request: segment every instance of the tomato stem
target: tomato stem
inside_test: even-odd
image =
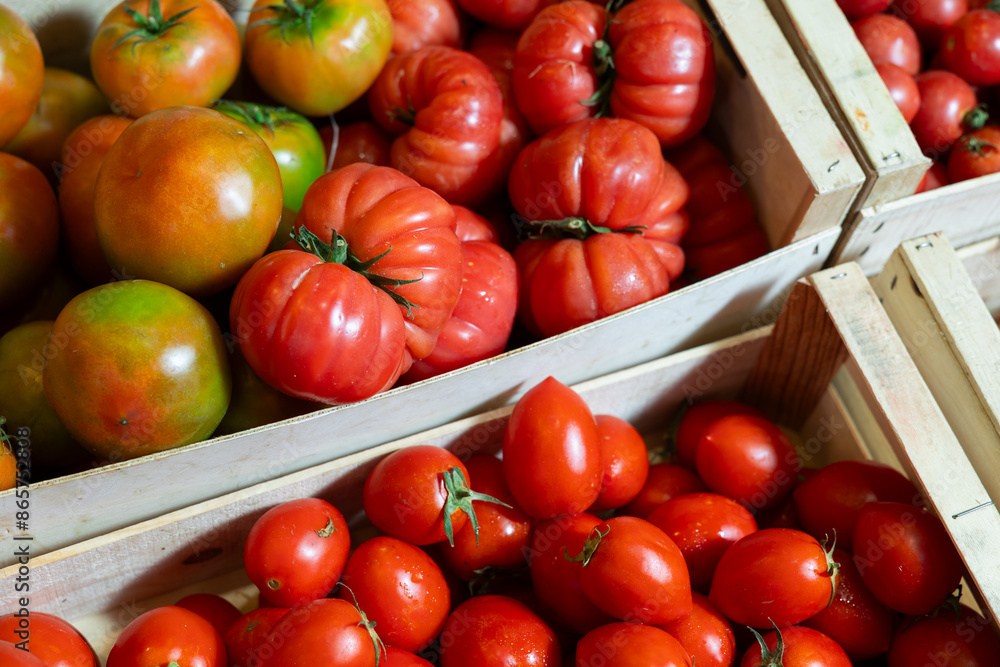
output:
[[[782,634],[776,624],[771,621],[777,635],[776,646],[773,652],[769,650],[762,636],[755,629],[748,626],[748,628],[753,634],[761,647],[761,660],[760,667],[782,667],[784,647]]]
[[[827,605],[828,608],[834,601],[837,587],[839,572],[841,565],[833,559],[833,553],[836,547],[836,532],[834,529],[834,535],[832,544],[829,550],[825,549],[829,538],[826,535],[820,543],[825,555],[827,564],[827,572],[831,578],[831,593]]]
[[[375,630],[376,622],[369,620],[367,616],[360,606],[352,589],[341,581],[336,584],[343,587],[351,594],[355,608],[359,613],[362,620],[358,623],[358,627],[365,627],[374,645],[376,656],[376,667],[380,664],[382,654],[387,651],[386,647]]]
[[[616,11],[614,0],[605,8],[608,14],[603,36],[594,42],[592,49],[592,61],[597,85],[595,92],[588,98],[579,102],[584,106],[597,107],[596,116],[601,117],[610,115],[610,98],[616,75],[613,53],[609,40],[610,26],[613,21],[611,17],[613,11]]]
[[[997,150],[997,146],[989,142],[973,136],[968,136],[962,144],[962,149],[975,154],[979,157],[986,157],[985,149],[990,149]]]
[[[309,38],[311,47],[315,48],[312,25],[315,7],[320,0],[308,0],[304,3],[297,0],[284,0],[284,4],[267,5],[253,9],[250,12],[268,10],[276,13],[274,17],[253,22],[246,27],[248,31],[260,26],[266,26],[275,25],[279,26],[282,39],[285,43],[289,43],[286,33],[288,28],[303,25]]]
[[[132,53],[134,57],[136,47],[142,43],[153,41],[170,29],[177,26],[182,25],[181,19],[198,8],[197,6],[186,9],[164,20],[159,0],[151,0],[148,16],[144,16],[128,6],[128,1],[124,0],[124,10],[134,22],[137,28],[126,33],[109,50],[109,56],[119,46],[133,37],[138,38],[132,44]]]
[[[984,9],[995,12],[1000,13],[1000,0],[990,0],[990,1],[984,8]]]
[[[602,532],[599,526],[595,526],[583,547],[582,551],[576,556],[570,557],[567,547],[563,546],[564,555],[565,559],[572,562],[581,562],[582,566],[586,567],[596,551],[601,541],[610,531],[611,527],[608,525],[606,530]]]
[[[249,127],[259,126],[267,128],[273,137],[275,133],[275,128],[284,125],[300,121],[296,114],[283,107],[271,107],[248,102],[240,102],[225,100],[218,100],[211,106],[215,110],[235,118]]]
[[[479,527],[472,501],[490,502],[510,509],[511,506],[489,495],[473,491],[470,487],[460,467],[456,466],[442,473],[447,494],[447,498],[444,509],[443,526],[450,545],[454,547],[454,533],[451,515],[456,511],[460,510],[467,515],[475,533],[477,548],[479,543]]]
[[[336,531],[336,527],[332,519],[328,517],[328,522],[324,528],[319,530],[315,531],[320,538],[328,538],[333,535]]]
[[[581,217],[569,217],[559,220],[551,220],[529,221],[525,224],[536,231],[527,235],[529,239],[559,238],[572,237],[581,240],[585,240],[597,234],[614,233],[625,233],[642,234],[646,227],[642,226],[630,226],[619,229],[614,229],[596,225]]]
[[[407,95],[407,108],[393,107],[385,113],[393,120],[411,127],[415,125],[416,110],[413,105],[411,96]]]
[[[984,126],[989,118],[989,114],[984,105],[981,104],[966,113],[963,117],[963,124],[970,129],[979,129]]]
[[[0,445],[8,448],[13,451],[12,439],[6,431],[5,426],[6,422],[6,418],[0,415]]]

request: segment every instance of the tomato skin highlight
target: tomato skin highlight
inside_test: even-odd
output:
[[[994,11],[985,9],[971,11],[961,17],[947,29],[941,44],[941,59],[946,68],[955,73],[972,86],[987,87],[1000,83],[1000,16]]]
[[[889,64],[896,65],[912,76],[920,72],[922,53],[918,37],[912,27],[900,18],[887,14],[873,14],[852,22],[851,26],[863,47],[874,65]]]
[[[695,591],[692,595],[693,605],[691,613],[660,627],[679,641],[698,667],[733,667],[737,654],[736,640],[729,620],[710,603],[707,597]]]
[[[821,633],[806,627],[794,626],[780,629],[785,647],[781,664],[787,667],[851,667],[852,663],[842,648],[831,639]],[[763,667],[761,645],[757,644],[748,649],[740,663],[740,667]],[[773,631],[764,635],[763,639],[769,650],[773,652],[777,645],[777,633]]]
[[[920,108],[910,125],[918,144],[926,155],[936,158],[943,156],[965,132],[965,120],[969,112],[975,109],[978,103],[975,91],[963,80],[955,74],[942,70],[926,70],[915,77],[921,99]]]
[[[227,667],[226,647],[223,640],[209,622],[191,611],[174,606],[156,607],[142,614],[129,623],[116,639],[108,655],[106,667],[160,667],[174,661],[192,667]]]
[[[30,611],[30,653],[18,649],[20,654],[31,655],[40,660],[47,667],[100,667],[100,663],[91,645],[72,624],[56,616],[42,612]],[[25,639],[16,633],[25,631],[20,625],[20,619],[13,614],[0,617],[0,643],[17,644]],[[0,654],[4,665],[10,665],[6,656]],[[19,664],[15,661],[13,667]]]
[[[373,639],[363,624],[363,618],[355,606],[343,600],[334,598],[320,598],[290,610],[275,626],[267,638],[261,651],[262,657],[270,647],[270,656],[263,661],[261,667],[313,667],[318,664],[330,667],[376,667],[376,647]]]
[[[1000,128],[993,126],[987,126],[971,132],[960,139],[953,148],[949,156],[947,170],[947,177],[949,181],[954,183],[994,173],[1000,172]]]
[[[622,507],[630,502],[639,494],[648,476],[649,466],[648,452],[641,434],[630,424],[624,420],[610,415],[596,415],[595,418],[600,436],[604,463],[604,472],[600,494],[588,511],[594,512]]]
[[[441,667],[506,667],[510,665],[531,665],[541,667],[562,667],[562,653],[555,633],[524,604],[504,596],[486,595],[472,598],[458,606],[449,616],[443,632],[440,650]]]

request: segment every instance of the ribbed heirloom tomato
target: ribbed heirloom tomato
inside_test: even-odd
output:
[[[464,37],[464,21],[454,0],[423,0],[419,2],[404,0],[386,0],[393,19],[393,32],[392,54],[400,54],[410,52],[428,45],[440,45],[460,48]]]

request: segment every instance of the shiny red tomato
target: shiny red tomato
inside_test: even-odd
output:
[[[391,141],[387,133],[378,125],[372,121],[361,121],[336,128],[331,125],[325,126],[319,130],[331,171],[358,162],[363,162],[379,166],[389,166]],[[331,147],[334,152],[333,161],[329,162]]]
[[[865,584],[878,600],[892,609],[907,614],[918,615],[928,613],[943,602],[956,589],[963,574],[963,562],[939,518],[909,504],[894,502],[870,502],[864,506],[858,516],[854,531],[853,546],[854,561]]]
[[[621,509],[620,514],[637,517],[644,519],[661,504],[675,497],[691,493],[708,492],[707,488],[698,476],[686,468],[671,463],[660,463],[651,466],[644,484],[636,498]]]
[[[957,610],[949,606],[945,606],[933,615],[919,617],[903,625],[895,635],[888,653],[888,667],[907,667],[930,664],[942,667],[986,667],[995,663],[1000,653],[1000,643],[993,625],[972,609],[963,604]]]
[[[897,10],[898,14],[912,25],[926,51],[930,53],[937,51],[942,44],[945,33],[950,26],[969,11],[969,6],[967,0],[917,0],[913,2],[901,2]]]
[[[343,109],[360,97],[372,84],[385,64],[393,42],[392,16],[385,0],[305,0],[301,2],[256,0],[244,41],[244,54],[247,65],[260,87],[273,99],[307,116],[326,116]]]
[[[308,498],[285,502],[270,509],[256,520],[247,537],[244,547],[244,564],[248,577],[259,589],[261,598],[278,607],[289,607],[327,596],[338,581],[347,561],[350,545],[350,536],[343,516],[338,509],[328,502],[318,498]]]
[[[5,642],[0,642],[0,658],[6,667],[48,667],[47,664],[31,653],[17,648],[12,644]]]
[[[555,633],[524,604],[504,596],[487,595],[472,598],[461,604],[449,615],[440,644],[441,667],[506,667],[510,665],[530,665],[540,667],[562,667],[562,654]]]
[[[207,593],[196,593],[183,597],[173,605],[192,611],[211,623],[218,633],[224,638],[229,627],[239,619],[242,615],[237,607],[221,596]]]
[[[656,625],[665,624],[689,614],[692,608],[692,596],[690,579],[684,557],[677,545],[660,529],[647,521],[633,517],[613,517],[603,524],[596,526],[579,554],[568,554],[582,561],[583,567],[579,574],[580,585],[585,595],[600,609],[621,620]]]
[[[36,36],[29,25],[10,8],[0,5],[0,61],[3,65],[0,69],[0,99],[4,100],[4,113],[0,118],[0,150],[24,127],[35,111],[42,92],[44,69],[42,52]]]
[[[830,606],[809,619],[805,620],[802,624],[826,635],[838,643],[852,660],[863,660],[883,654],[888,650],[893,633],[894,614],[890,609],[878,601],[866,587],[849,552],[839,548],[834,551],[833,557],[840,565],[837,576],[837,587],[834,599]]]
[[[390,646],[386,649],[384,667],[433,667],[431,663],[410,652]]]
[[[594,512],[622,507],[634,500],[644,486],[649,470],[649,454],[641,434],[629,423],[619,418],[609,415],[598,415],[594,417],[599,431],[604,471],[599,497],[588,510]]]
[[[886,10],[891,4],[893,0],[837,0],[837,3],[848,18],[852,19],[882,12]]]
[[[941,47],[940,56],[945,67],[961,77],[972,86],[992,86],[1000,83],[1000,14],[987,8],[968,12],[951,25],[945,33]]]
[[[374,117],[387,131],[398,136],[393,143],[390,156],[391,165],[453,203],[472,206],[485,201],[502,189],[504,173],[493,173],[490,178],[484,178],[485,161],[499,148],[503,113],[503,101],[500,87],[489,68],[473,55],[450,47],[429,46],[416,51],[390,59],[369,93],[369,102]]]
[[[740,663],[740,667],[765,667],[769,665],[779,664],[785,667],[851,667],[852,663],[842,648],[831,639],[819,632],[806,627],[788,627],[768,633],[758,640],[758,644],[748,649]]]
[[[706,429],[713,423],[726,416],[735,415],[746,415],[764,418],[764,414],[750,405],[735,400],[710,400],[682,406],[682,413],[675,432],[671,435],[677,463],[693,470],[697,468],[696,459],[697,447]]]
[[[817,614],[830,604],[835,592],[837,567],[831,556],[833,549],[828,550],[807,533],[788,529],[774,528],[754,532],[738,541],[727,550],[718,563],[709,594],[710,602],[734,622],[763,629],[774,623],[783,627],[801,622]]]
[[[278,623],[290,610],[282,607],[260,607],[242,616],[233,623],[224,635],[230,667],[248,667],[261,664],[263,660],[262,653],[271,651],[268,649],[262,649],[267,637]]]
[[[707,594],[717,565],[725,552],[736,542],[758,528],[752,514],[740,504],[724,496],[708,493],[695,493],[680,496],[667,501],[654,510],[648,517],[648,521],[662,530],[680,549],[688,566],[692,589]]]
[[[887,14],[872,14],[851,23],[852,27],[858,39],[874,65],[889,64],[896,65],[912,76],[918,74],[921,68],[922,51],[918,37],[912,27],[900,18]]]
[[[735,662],[737,648],[734,634],[728,619],[715,608],[703,594],[693,592],[693,607],[691,613],[660,627],[678,640],[691,657],[697,667],[731,667]]]
[[[104,17],[90,46],[90,65],[97,85],[111,101],[114,111],[137,117],[162,108],[181,105],[206,106],[223,95],[236,79],[240,64],[240,37],[235,23],[224,7],[215,0],[137,0],[117,5]]]
[[[227,667],[226,644],[209,622],[191,611],[174,606],[163,606],[145,612],[129,623],[116,639],[108,655],[106,667],[160,667],[173,663],[182,664],[186,667]]]
[[[656,627],[633,623],[611,623],[591,631],[578,641],[576,652],[576,667],[588,667],[597,664],[613,667],[689,667],[693,665],[691,657],[683,645],[666,631]]]
[[[971,132],[960,139],[951,150],[948,160],[948,180],[953,183],[995,173],[1000,172],[1000,127],[992,126],[987,126]]]
[[[800,465],[797,455],[788,437],[769,420],[754,416],[737,414],[724,417],[711,423],[703,432],[696,451],[696,464],[699,475],[711,491],[729,497],[756,511],[777,507],[793,490]]]
[[[895,65],[887,63],[877,65],[876,70],[882,79],[901,114],[907,123],[911,123],[920,110],[921,102],[920,91],[914,78],[909,74]]]
[[[43,174],[35,167],[23,159],[0,152],[0,308],[7,308],[23,298],[26,286],[37,284],[53,262],[58,248],[59,214],[54,192]]]
[[[929,70],[918,75],[915,79],[919,90],[921,103],[919,111],[910,124],[919,145],[925,154],[935,158],[943,156],[968,128],[974,129],[981,126],[985,120],[984,115],[977,110],[978,101],[974,90],[957,75],[941,70]]]
[[[463,243],[469,241],[487,241],[498,244],[502,244],[502,238],[500,230],[492,223],[483,216],[465,207],[457,205],[454,208],[456,215],[456,234]]]
[[[511,31],[519,31],[526,27],[535,15],[545,7],[559,0],[458,0],[459,5],[468,13],[488,25]]]
[[[385,648],[378,636],[372,622],[353,604],[344,600],[332,598],[320,598],[293,609],[276,624],[260,649],[261,656],[265,658],[260,667],[314,667],[319,664],[328,667],[376,667],[383,663]]]
[[[440,569],[424,551],[404,541],[390,537],[375,537],[365,541],[357,547],[348,560],[341,578],[340,598],[349,601],[355,600],[377,627],[380,637],[390,645],[414,652],[422,650],[441,632],[451,607],[449,588]]]
[[[931,166],[924,176],[914,193],[917,194],[939,188],[944,186],[950,184],[946,166],[941,161],[935,161]]]
[[[464,20],[454,0],[423,0],[419,3],[408,0],[386,0],[393,20],[393,31],[392,54],[401,54],[417,50],[427,45],[440,45],[461,48],[464,37]]]
[[[10,614],[0,617],[0,644],[7,642],[16,645],[21,644],[28,647],[28,652],[36,658],[41,660],[45,667],[100,667],[100,662],[89,643],[72,624],[56,616],[42,612],[31,611],[27,619]],[[12,664],[7,661],[6,656],[0,653],[0,660],[5,666],[20,667],[16,661]]]
[[[594,417],[584,400],[572,389],[549,377],[525,393],[515,404],[505,430],[502,449],[504,474],[512,495],[526,514],[538,519],[582,512],[592,505],[599,495],[603,474],[603,466],[600,436]]]
[[[493,503],[473,502],[479,524],[478,541],[474,530],[468,524],[456,533],[454,547],[442,545],[441,550],[442,557],[452,571],[464,581],[471,581],[479,570],[489,567],[504,569],[524,568],[532,530],[532,519],[518,508],[504,478],[503,465],[499,459],[490,455],[477,455],[470,458],[465,464],[472,480],[472,489],[506,503],[509,507]]]

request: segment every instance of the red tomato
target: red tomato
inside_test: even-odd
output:
[[[874,14],[854,21],[851,25],[858,39],[874,65],[894,64],[912,76],[920,72],[922,53],[918,37],[911,26],[900,18],[886,14]]]
[[[699,475],[711,491],[729,497],[755,510],[765,510],[778,506],[793,490],[800,465],[797,455],[788,437],[769,420],[749,415],[731,415],[713,422],[704,430],[696,451],[696,462]]]
[[[758,529],[752,514],[740,504],[724,496],[708,493],[695,493],[681,496],[667,501],[654,510],[648,517],[648,521],[659,528],[678,545],[683,555],[690,574],[692,589],[707,594],[717,565],[723,554],[738,540]]]
[[[248,577],[258,587],[262,598],[279,607],[292,607],[327,595],[338,581],[347,561],[350,545],[350,537],[343,515],[331,504],[316,497],[285,502],[267,511],[255,522],[248,535],[244,547],[244,564]]]
[[[740,667],[765,667],[769,665],[779,664],[785,667],[851,667],[852,663],[841,647],[835,642],[821,633],[806,627],[788,627],[768,633],[744,654]]]
[[[885,11],[891,4],[893,0],[837,0],[837,3],[848,18],[853,19]]]
[[[450,318],[439,336],[431,355],[415,362],[403,379],[408,383],[445,373],[500,354],[506,348],[516,316],[518,291],[518,273],[515,261],[511,254],[495,243],[487,241],[468,241],[461,244],[464,266],[461,293]]]
[[[369,103],[375,119],[390,133],[400,136],[393,142],[390,159],[392,165],[421,184],[432,189],[452,203],[472,205],[485,201],[502,189],[504,174],[494,174],[487,180],[482,173],[484,162],[499,147],[503,113],[503,101],[499,85],[488,67],[473,55],[450,47],[428,46],[417,51],[390,59],[369,93]]]
[[[516,403],[506,427],[502,448],[504,474],[512,495],[527,515],[540,519],[582,512],[592,505],[599,495],[603,474],[603,466],[600,436],[594,417],[584,400],[572,389],[549,377],[525,393]]]
[[[939,70],[929,70],[918,75],[915,79],[919,90],[921,102],[920,109],[910,125],[917,141],[924,153],[933,157],[941,157],[965,133],[967,127],[975,128],[981,126],[984,120],[981,114],[977,112],[977,98],[972,88],[955,74]]]
[[[544,134],[560,125],[594,116],[609,109],[614,115],[639,122],[649,128],[664,146],[674,146],[694,136],[706,123],[714,93],[714,58],[709,33],[696,13],[678,0],[638,0],[625,6],[611,18],[606,10],[582,0],[572,0],[546,8],[535,17],[519,40],[512,79],[518,105],[536,134]],[[649,52],[685,53],[684,59],[650,59]]]
[[[379,461],[365,479],[362,497],[365,512],[372,524],[385,533],[416,545],[429,545],[447,540],[453,544],[455,533],[461,531],[468,519],[477,533],[478,523],[472,501],[499,502],[495,499],[471,490],[469,473],[464,464],[451,452],[431,445],[416,445],[397,450]]]
[[[887,63],[877,65],[876,70],[882,79],[901,114],[907,123],[911,123],[920,109],[921,101],[920,92],[914,77],[895,65]]]
[[[793,494],[798,515],[806,531],[818,539],[835,537],[838,542],[849,547],[853,543],[854,526],[861,511],[867,503],[877,501],[892,501],[915,505],[922,502],[921,495],[912,482],[894,469],[884,464],[873,461],[840,461],[825,466],[798,486]]]
[[[198,297],[212,295],[235,283],[265,251],[275,235],[282,208],[282,183],[276,160],[264,141],[243,124],[215,111],[193,107],[172,107],[148,114],[126,128],[107,154],[96,181],[94,218],[98,240],[111,267],[123,275],[159,281]]]
[[[390,537],[374,537],[360,544],[347,561],[341,580],[340,598],[348,601],[355,600],[377,627],[381,638],[391,645],[413,652],[421,651],[440,633],[451,607],[449,590],[440,569],[424,551],[401,540]]]
[[[372,121],[362,121],[338,127],[335,132],[333,125],[325,126],[319,130],[331,171],[358,162],[363,162],[379,166],[388,166],[391,142],[388,134]],[[331,147],[335,153],[333,161],[329,161]]]
[[[947,29],[960,18],[967,13],[969,8],[966,0],[916,0],[912,2],[900,2],[897,12],[911,24],[918,36],[925,50],[932,53],[940,47]]]
[[[173,604],[195,613],[211,623],[220,636],[224,637],[229,627],[239,619],[242,615],[237,607],[227,600],[218,595],[205,593],[197,593],[186,596]]]
[[[276,624],[260,650],[262,656],[269,655],[260,667],[314,667],[319,664],[328,667],[375,667],[382,664],[385,648],[375,631],[374,626],[358,608],[344,600],[332,598],[320,598],[292,610]]]
[[[806,533],[789,529],[773,528],[751,533],[731,546],[719,560],[709,595],[710,601],[733,622],[763,629],[773,623],[783,627],[801,622],[817,614],[830,604],[836,588],[836,566],[830,551]]]
[[[17,648],[12,644],[4,642],[0,642],[0,658],[6,667],[49,667],[42,661],[31,653]]]
[[[853,543],[854,560],[865,584],[878,600],[892,609],[907,614],[918,615],[928,613],[944,601],[956,589],[963,574],[963,563],[940,519],[909,504],[894,502],[870,502],[863,507],[856,521]]]
[[[582,566],[580,562],[567,559],[566,553],[573,555],[580,552],[594,528],[601,524],[601,520],[590,514],[582,513],[570,516],[566,515],[536,522],[532,534],[529,560],[532,588],[543,609],[550,612],[557,623],[579,634],[584,634],[600,626],[615,621],[611,615],[601,610],[584,594],[579,579]]]
[[[395,55],[414,51],[429,45],[439,45],[460,48],[463,41],[463,19],[454,0],[423,0],[417,3],[410,0],[386,0],[393,20],[393,39],[391,52]]]
[[[0,153],[0,308],[7,308],[23,297],[27,285],[37,284],[53,262],[58,248],[59,212],[52,188],[42,173],[27,161],[5,153]]]
[[[703,434],[709,426],[723,417],[733,415],[745,415],[764,418],[764,414],[752,406],[738,401],[728,400],[711,400],[683,406],[676,432],[672,434],[674,451],[677,463],[693,470],[697,468],[696,459],[697,448]]]
[[[988,9],[973,10],[960,18],[947,29],[941,47],[941,59],[946,68],[963,78],[969,84],[975,86],[992,86],[1000,83],[1000,14]]]
[[[621,509],[620,514],[637,517],[644,519],[661,504],[675,497],[691,493],[708,492],[707,488],[698,476],[686,468],[668,463],[659,463],[650,467],[645,483],[636,498]]]
[[[942,187],[950,183],[945,165],[939,161],[935,161],[931,166],[924,176],[914,193],[915,194],[932,190]]]
[[[595,606],[619,619],[653,625],[665,624],[689,614],[692,608],[691,585],[684,557],[677,545],[660,529],[647,521],[633,517],[615,517],[596,527],[579,554],[567,554],[582,561],[584,569],[578,574],[582,590]]]
[[[4,99],[4,112],[0,118],[0,150],[24,127],[35,112],[42,92],[44,69],[41,48],[31,27],[10,8],[0,5],[0,62],[4,62],[0,74],[0,99]]]
[[[227,667],[226,644],[210,623],[193,612],[174,606],[165,606],[152,609],[142,614],[129,623],[116,639],[107,658],[106,667],[161,667],[173,662],[189,667]]]
[[[576,652],[576,667],[591,667],[597,664],[613,667],[691,667],[693,663],[689,654],[679,641],[663,630],[652,626],[630,623],[611,623],[591,631],[578,641]]]
[[[270,654],[270,648],[262,649],[268,636],[283,617],[288,613],[289,609],[281,607],[261,607],[242,616],[233,623],[224,635],[230,667],[250,667],[259,666],[263,661],[264,653]]]
[[[949,156],[947,169],[949,181],[953,183],[995,173],[1000,172],[1000,127],[988,126],[974,131],[962,137],[952,149]]]
[[[489,25],[508,30],[519,31],[525,28],[539,11],[559,0],[458,0],[459,5],[471,15]]]
[[[622,507],[635,499],[644,486],[649,470],[648,450],[642,437],[636,429],[626,421],[610,415],[598,415],[594,417],[599,431],[604,471],[600,494],[589,510],[595,512]]]
[[[90,48],[90,65],[97,85],[112,102],[113,109],[138,118],[160,108],[183,105],[206,106],[223,95],[236,79],[240,64],[240,37],[234,21],[217,0],[138,0],[117,5],[102,19]]]
[[[431,663],[410,652],[390,646],[386,649],[384,667],[433,667]]]
[[[509,507],[493,503],[477,502],[473,504],[479,524],[478,540],[470,524],[456,533],[454,547],[442,545],[441,553],[449,568],[464,581],[471,581],[479,570],[488,567],[511,569],[524,567],[531,537],[532,519],[518,508],[504,478],[503,465],[499,459],[490,455],[478,455],[470,458],[465,464],[473,482],[472,489],[506,503]]]
[[[396,300],[405,319],[407,352],[412,359],[421,359],[429,355],[455,307],[461,291],[462,271],[461,245],[455,233],[455,215],[451,206],[439,196],[394,169],[359,163],[321,176],[309,189],[296,220],[296,227],[304,227],[326,243],[332,243],[334,231],[342,236],[351,255],[360,263],[375,262],[362,268],[371,282],[385,290]],[[248,361],[256,368],[255,360],[248,355]]]
[[[440,640],[441,667],[507,667],[511,665],[530,665],[540,667],[562,667],[562,655],[558,641],[553,631],[525,605],[515,600],[501,596],[487,595],[472,598],[458,606],[449,616]]]
[[[371,85],[385,64],[393,42],[392,16],[385,0],[311,0],[307,3],[277,3],[272,0],[257,0],[251,10],[253,18],[247,29],[244,45],[246,63],[260,87],[272,98],[307,116],[326,116],[343,109],[360,97]]]
[[[48,667],[100,667],[100,662],[89,643],[72,624],[56,616],[31,610],[29,618],[23,619],[11,614],[0,617],[0,644],[7,642],[16,645],[21,644],[28,647],[28,652]],[[12,665],[7,656],[0,654],[0,661],[6,666],[14,667],[21,665],[15,660]]]
[[[749,226],[739,232],[714,243],[686,250],[685,270],[696,280],[702,280],[719,274],[768,254],[772,250],[766,235],[762,229],[756,226]]]
[[[837,575],[837,589],[831,605],[811,618],[803,621],[803,625],[823,633],[838,643],[852,660],[864,660],[884,653],[888,650],[893,631],[894,616],[891,610],[876,599],[864,584],[849,551],[837,548],[832,556],[840,565]]]
[[[715,608],[704,595],[694,592],[692,613],[660,627],[677,639],[692,658],[696,667],[731,667],[735,663],[737,647],[735,637],[728,619]]]
[[[456,216],[456,234],[461,242],[476,241],[487,241],[501,245],[501,235],[496,226],[484,217],[465,207],[457,205],[453,206]]]
[[[947,605],[933,615],[919,617],[903,625],[893,638],[888,655],[888,667],[910,667],[916,665],[933,665],[937,667],[986,667],[995,663],[1000,652],[1000,639],[996,636],[995,626],[973,610],[963,604],[958,611]]]
[[[94,219],[94,199],[97,177],[105,157],[116,140],[132,122],[132,118],[107,115],[102,115],[91,119],[78,126],[69,136],[63,145],[61,158],[62,170],[58,196],[61,215],[61,229],[68,259],[75,272],[92,285],[102,284],[112,279],[112,272],[98,241]]]

